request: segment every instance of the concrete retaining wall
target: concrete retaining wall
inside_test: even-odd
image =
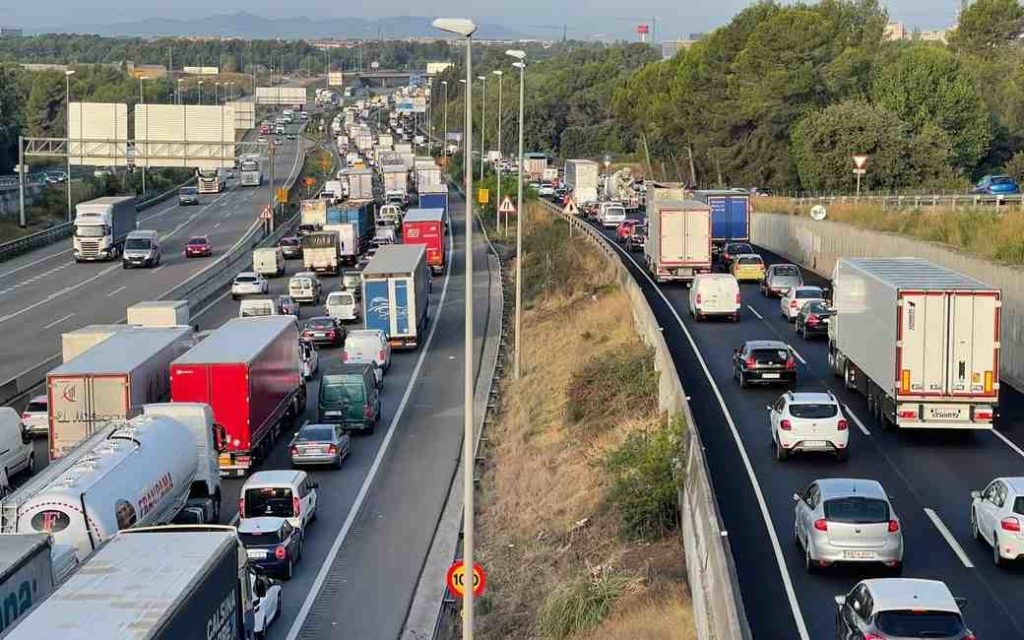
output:
[[[843,223],[824,221],[818,222],[806,217],[766,213],[753,213],[750,241],[830,278],[838,257],[892,257],[911,256],[923,258],[970,276],[1003,291],[1002,323],[1002,379],[1018,389],[1024,389],[1024,269],[1001,265],[959,252],[945,246],[894,234],[867,230]]]

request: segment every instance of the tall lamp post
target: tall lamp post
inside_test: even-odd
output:
[[[514,379],[519,379],[521,372],[521,318],[522,296],[522,266],[523,206],[524,126],[524,95],[526,60],[526,53],[521,50],[507,50],[506,54],[518,60],[512,65],[520,70],[518,151],[517,166],[518,175],[517,188],[516,260],[515,275],[514,353],[513,358],[513,367]]]
[[[199,80],[198,83],[198,104],[202,105],[202,94],[203,80]]]
[[[146,190],[146,170],[147,164],[145,161],[141,167],[140,167],[142,179],[142,194],[145,198]],[[145,102],[144,100],[143,81],[148,78],[144,76],[139,76],[139,85],[140,97],[139,104],[144,106]],[[148,142],[148,108],[146,111],[146,128],[147,132],[146,139]],[[138,166],[138,157],[136,157],[136,166]],[[148,152],[148,143],[146,146]]]
[[[496,214],[496,228],[501,215],[498,209],[501,204],[501,182],[502,178],[501,165],[502,149],[501,145],[502,105],[502,98],[503,70],[495,70],[491,72],[497,77],[498,83],[497,138],[498,161],[496,168],[496,198],[495,202]],[[507,237],[508,225],[508,218],[506,213],[505,222],[505,234]]]
[[[463,558],[465,575],[469,576],[463,595],[462,640],[473,640],[474,634],[473,585],[474,547],[474,464],[473,357],[473,227],[472,204],[472,171],[468,156],[464,164],[465,200],[465,269],[464,402],[463,466],[464,516]],[[449,19],[439,18],[432,25],[443,31],[463,37],[466,42],[466,78],[465,135],[467,139],[466,150],[471,149],[472,120],[471,101],[472,75],[472,36],[477,26],[469,19]]]
[[[482,75],[476,77],[483,82],[482,89],[482,94],[481,135],[480,147],[481,151],[479,180],[483,181],[484,173],[485,154],[486,114],[486,97],[487,77]]]
[[[441,81],[444,91],[443,123],[444,132],[442,142],[442,155],[446,157],[445,164],[447,170],[447,155],[448,157],[447,148],[448,126],[447,114],[448,94],[448,81],[446,80]]]
[[[178,104],[182,104],[182,86],[185,80],[182,78],[178,78],[176,82],[177,86],[176,87],[177,90],[176,95],[176,100]]]
[[[71,170],[70,112],[70,77],[75,74],[75,70],[69,69],[65,71],[66,87],[66,98],[65,102],[66,120],[66,125],[65,136],[67,137],[66,148],[66,189],[67,207],[66,220],[70,222],[72,218]],[[24,172],[24,167],[19,166],[19,172]],[[81,130],[79,133],[81,138]]]

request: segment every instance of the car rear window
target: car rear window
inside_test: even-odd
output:
[[[239,532],[239,537],[243,545],[247,547],[254,546],[274,545],[283,542],[282,528],[274,531],[258,532]]]
[[[247,489],[244,496],[245,502],[244,506],[245,510],[243,516],[248,518],[265,516],[272,517],[293,517],[292,492],[291,487],[263,487]]]
[[[303,289],[312,287],[312,281],[308,278],[293,278],[290,283],[290,285]]]
[[[797,267],[793,266],[783,266],[781,267],[777,267],[774,271],[774,276],[791,277],[798,277],[800,273]]]
[[[790,356],[789,351],[782,349],[755,349],[750,352],[750,357],[754,358],[759,364],[777,364],[782,365],[786,363]]]
[[[891,636],[928,638],[958,636],[964,631],[964,626],[959,614],[952,612],[900,610],[878,612],[875,621],[878,631]]]
[[[328,304],[339,305],[350,305],[354,303],[353,295],[346,293],[333,293],[329,295]]]
[[[257,277],[251,276],[237,276],[235,280],[236,282],[247,283],[255,282]]]
[[[798,404],[790,404],[789,411],[791,415],[798,418],[813,419],[821,419],[833,417],[837,415],[838,409],[835,405],[830,404],[804,403]]]
[[[755,256],[744,256],[739,258],[738,259],[738,263],[742,265],[748,265],[761,264],[763,260],[759,257]]]
[[[1016,498],[1013,507],[1013,512],[1017,514],[1024,515],[1024,496]]]
[[[321,426],[317,426],[307,427],[300,430],[296,438],[296,442],[321,442],[333,440],[334,432],[333,427],[327,426]]]
[[[795,292],[795,297],[798,299],[806,299],[821,298],[821,291],[817,289],[800,289]]]
[[[806,303],[806,310],[811,313],[826,313],[830,311],[828,305],[823,302],[818,301],[816,302],[810,302]]]
[[[851,524],[862,524],[886,522],[890,519],[888,505],[885,501],[874,498],[853,496],[828,500],[824,504],[824,512],[826,520],[833,522]]]
[[[193,245],[204,245],[208,242],[205,238],[198,237],[192,238],[188,241],[188,244]]]
[[[308,321],[306,326],[312,328],[322,329],[329,328],[334,328],[334,323],[332,320],[324,318],[325,319],[312,319]]]
[[[347,403],[362,403],[364,399],[364,390],[361,376],[326,376],[322,383],[321,394],[321,405],[333,405]]]
[[[728,247],[729,254],[730,253],[736,254],[752,252],[752,247],[748,244],[733,244]]]
[[[278,244],[283,247],[287,246],[291,246],[293,247],[298,245],[299,243],[297,239],[289,238],[285,238],[287,239],[282,239]]]
[[[48,406],[46,402],[30,402],[26,408],[26,411],[32,413],[37,413],[42,412],[44,413],[48,411]]]
[[[1013,182],[1012,178],[1008,176],[994,176],[991,181],[992,184],[1009,184]]]

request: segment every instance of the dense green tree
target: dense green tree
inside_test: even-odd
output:
[[[960,14],[957,28],[950,35],[949,42],[953,48],[973,53],[983,53],[1012,44],[1024,31],[1024,9],[1018,0],[977,0]]]
[[[54,72],[36,73],[25,107],[25,113],[26,135],[33,137],[58,137],[63,135],[65,130],[64,113],[65,84],[63,74]]]

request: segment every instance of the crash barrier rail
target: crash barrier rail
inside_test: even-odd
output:
[[[668,413],[669,417],[680,416],[686,423],[687,440],[676,463],[676,470],[680,477],[679,500],[686,563],[697,635],[703,640],[747,640],[752,637],[746,618],[727,532],[723,529],[702,444],[687,398],[660,325],[641,288],[621,259],[616,249],[607,238],[582,219],[564,212],[553,204],[541,201],[546,208],[570,224],[570,237],[577,235],[583,236],[602,252],[610,267],[615,269],[618,281],[629,298],[634,320],[645,343],[655,350],[655,368],[659,373],[659,409]]]
[[[841,203],[857,203],[881,205],[883,210],[888,209],[898,210],[908,208],[935,207],[965,208],[978,207],[1012,207],[1024,209],[1024,198],[1020,195],[987,195],[977,194],[973,195],[953,194],[885,195],[843,195],[801,196],[792,198],[794,204],[801,206],[826,205]]]
[[[72,222],[64,222],[38,232],[26,235],[4,243],[0,243],[0,262],[10,259],[33,249],[51,244],[68,237],[72,234],[73,226]],[[194,182],[194,177],[186,181],[142,202],[137,203],[136,208],[140,211],[162,202],[178,192],[180,188]]]

